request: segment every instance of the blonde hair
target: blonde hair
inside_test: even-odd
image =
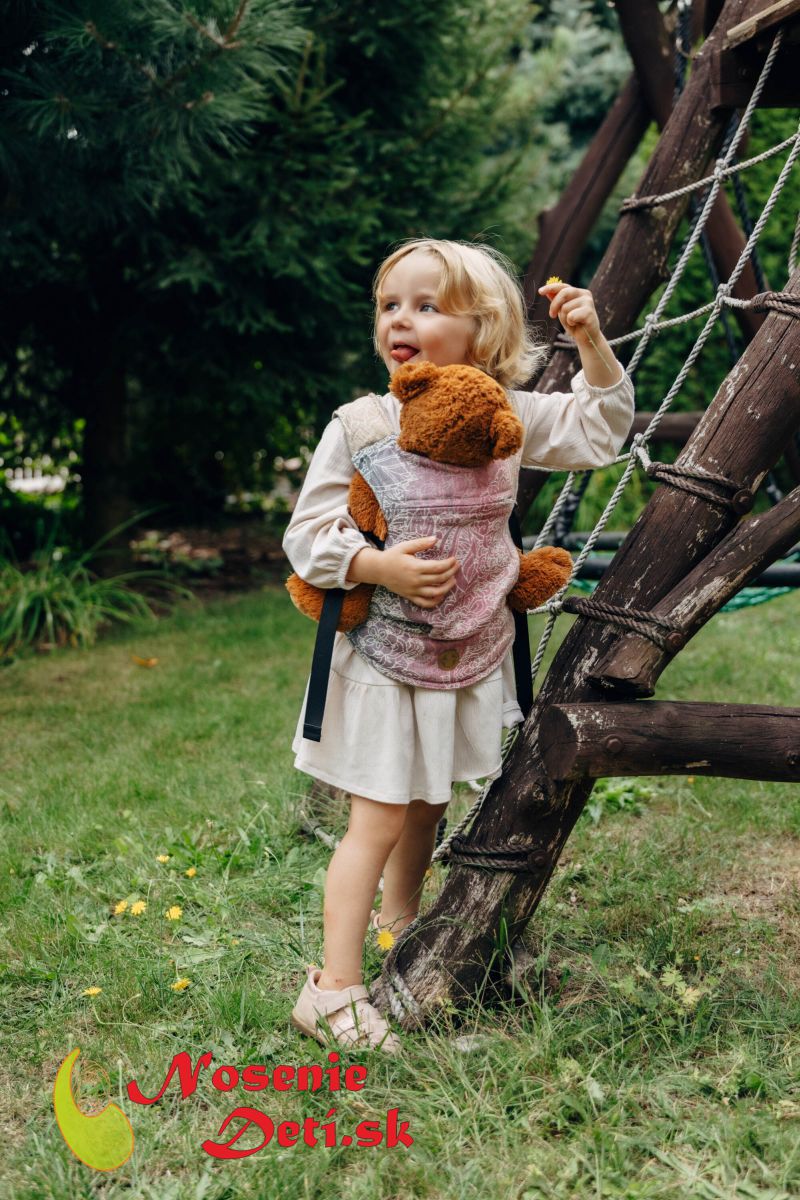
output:
[[[512,388],[525,383],[548,357],[548,346],[538,341],[527,323],[524,295],[515,275],[513,264],[505,255],[488,245],[429,238],[415,238],[401,243],[380,265],[373,281],[375,308],[374,344],[378,354],[377,322],[381,307],[381,288],[386,275],[398,261],[415,251],[427,252],[438,258],[443,268],[437,298],[445,309],[453,314],[474,316],[476,328],[469,348],[470,364],[481,369],[505,387]]]

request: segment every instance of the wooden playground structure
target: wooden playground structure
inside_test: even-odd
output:
[[[800,424],[800,275],[796,262],[799,227],[787,231],[788,279],[780,292],[762,286],[752,264],[760,230],[800,155],[800,131],[757,158],[785,155],[775,186],[752,230],[742,227],[720,187],[751,163],[735,157],[756,106],[800,107],[800,0],[680,1],[666,19],[654,0],[615,0],[634,69],[559,203],[541,217],[538,246],[525,279],[532,321],[543,319],[536,284],[553,272],[568,277],[607,197],[652,119],[663,131],[634,197],[629,198],[591,286],[603,328],[611,342],[639,340],[628,369],[633,371],[650,338],[672,323],[661,316],[691,252],[702,236],[720,282],[712,303],[680,320],[707,320],[660,409],[640,417],[621,479],[601,519],[577,557],[576,570],[586,561],[628,479],[639,468],[660,484],[590,597],[558,596],[544,607],[549,620],[532,668],[534,679],[554,623],[561,611],[578,615],[544,680],[523,726],[507,743],[502,776],[480,795],[466,817],[436,851],[451,869],[433,906],[400,934],[372,988],[373,1003],[408,1029],[423,1024],[439,1003],[473,994],[499,966],[497,947],[512,947],[532,917],[596,779],[604,776],[706,774],[765,780],[800,781],[800,709],[651,701],[660,674],[685,644],[727,602],[800,539],[800,464],[794,439]],[[715,322],[728,312],[736,317],[746,348],[699,419],[667,411]],[[786,456],[794,488],[767,511],[748,518],[757,491],[781,456]],[[574,350],[562,336],[536,386],[541,391],[567,390],[574,367]],[[687,441],[674,464],[657,462],[654,449],[661,424]],[[517,507],[523,517],[548,475],[523,471]],[[673,272],[667,267],[675,233],[687,212],[695,224]],[[687,81],[677,88],[673,60],[698,45]],[[539,538],[545,542],[575,483],[571,475]],[[667,280],[667,288],[640,328],[630,333],[655,290]]]

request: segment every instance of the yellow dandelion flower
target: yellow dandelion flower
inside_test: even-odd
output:
[[[172,905],[165,913],[166,918],[172,921],[179,920],[182,916],[182,908],[177,905]]]
[[[240,943],[240,939],[236,938],[232,938],[231,941],[231,946],[238,946]]]
[[[554,284],[559,284],[565,282],[557,275],[551,275],[546,281],[545,287]]]
[[[185,990],[191,983],[190,979],[186,978],[181,978],[171,985],[171,989],[177,992]]]
[[[92,986],[85,989],[82,994],[85,996],[94,997],[102,992],[102,988],[97,986]]]
[[[163,864],[169,861],[171,856],[165,854],[161,854],[156,857],[156,861]]]
[[[124,912],[128,908],[128,904],[127,900],[123,899],[116,904],[114,908],[114,915],[119,915]]]
[[[380,949],[386,951],[390,950],[394,944],[395,938],[393,934],[388,930],[382,930],[377,937],[377,944]]]
[[[196,867],[192,866],[185,871],[185,875],[190,878],[193,878],[197,873]]]
[[[686,780],[689,785],[694,784],[695,780],[695,776],[691,775],[690,775],[686,777]]]
[[[138,916],[144,913],[147,906],[145,901],[140,900],[132,903],[130,910],[131,915]]]

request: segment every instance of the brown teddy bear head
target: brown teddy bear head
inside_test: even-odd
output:
[[[522,445],[523,427],[510,406],[504,389],[481,370],[466,365],[456,364],[441,367],[429,362],[401,366],[391,378],[390,389],[401,403],[399,447],[405,451],[422,455],[436,461],[454,465],[473,467],[513,455]]]

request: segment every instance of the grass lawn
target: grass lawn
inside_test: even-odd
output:
[[[794,786],[708,779],[641,780],[633,791],[607,784],[579,822],[527,941],[536,961],[522,997],[457,1015],[444,1011],[435,1029],[404,1037],[399,1061],[361,1054],[369,1074],[360,1091],[217,1091],[209,1078],[219,1065],[328,1063],[323,1049],[291,1029],[288,1018],[307,963],[320,959],[322,885],[329,851],[298,835],[295,809],[309,781],[293,772],[290,743],[303,693],[314,631],[276,586],[108,635],[93,649],[22,658],[0,672],[0,997],[4,1022],[0,1071],[0,1195],[67,1200],[90,1196],[193,1200],[278,1197],[365,1200],[474,1198],[780,1200],[800,1194],[800,796]],[[696,638],[663,677],[658,697],[797,705],[800,594],[719,618]],[[275,1121],[337,1121],[337,1139],[396,1107],[415,1140],[410,1148],[271,1144],[239,1161],[217,1161],[202,1149],[204,1140],[228,1141],[239,1123],[218,1134],[221,1123],[238,1106],[256,1107]],[[81,1104],[96,1111],[109,1098],[122,1105],[135,1130],[135,1151],[125,1166],[105,1174],[90,1170],[69,1153],[54,1118],[50,1093],[59,1063],[78,1046]],[[134,1078],[146,1095],[158,1092],[174,1054],[214,1055],[194,1094],[183,1099],[176,1077],[158,1104],[131,1104],[124,1086]],[[257,1146],[263,1137],[252,1127],[236,1146]],[[377,972],[380,952],[370,944],[366,967]]]

